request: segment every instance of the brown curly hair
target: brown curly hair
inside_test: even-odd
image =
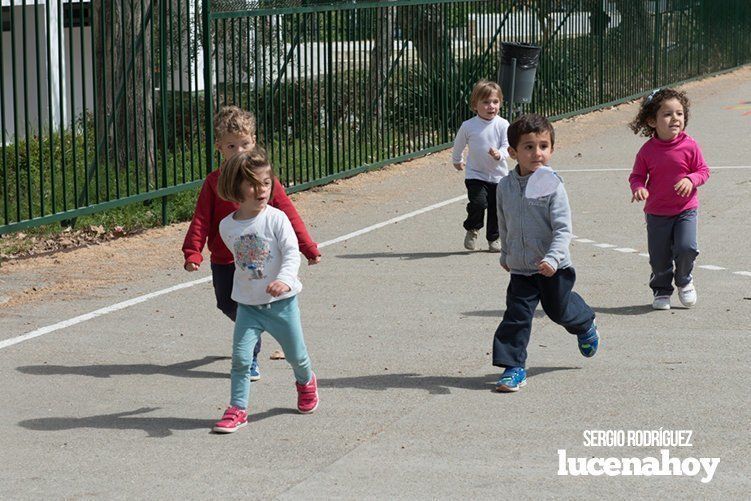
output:
[[[242,109],[236,106],[224,106],[214,115],[214,137],[217,142],[226,134],[238,134],[254,136],[256,133],[256,123],[255,116],[250,112]]]
[[[636,134],[640,134],[646,137],[652,137],[656,133],[656,129],[648,125],[648,120],[652,119],[656,119],[658,110],[664,102],[671,99],[675,99],[679,101],[683,108],[684,114],[684,129],[688,124],[690,102],[685,92],[670,88],[664,88],[654,91],[643,98],[637,115],[629,124],[629,128]]]

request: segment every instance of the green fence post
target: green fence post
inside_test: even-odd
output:
[[[206,174],[209,174],[213,169],[214,154],[213,149],[214,140],[213,133],[213,87],[211,77],[212,73],[211,60],[211,51],[212,53],[210,30],[210,0],[202,0],[202,9],[201,16],[203,28],[202,36],[204,71],[204,95],[205,117],[206,151]]]
[[[605,44],[606,40],[605,36],[607,28],[605,25],[608,14],[606,10],[606,2],[603,1],[601,8],[601,19],[598,26],[599,35],[598,58],[599,58],[598,65],[598,90],[599,96],[598,98],[599,102],[604,102],[604,84]]]
[[[167,53],[167,46],[166,39],[167,35],[166,16],[167,16],[166,1],[163,0],[159,2],[160,7],[159,18],[160,69],[160,103],[162,118],[161,123],[162,143],[161,147],[162,169],[162,187],[167,187],[167,143],[166,104],[165,98],[167,83],[166,73],[168,65],[166,61]],[[162,196],[162,223],[166,225],[167,217],[167,196]]]
[[[333,108],[333,77],[332,72],[333,68],[333,53],[332,26],[332,14],[329,10],[326,17],[327,23],[327,49],[326,66],[326,103],[328,129],[327,134],[327,168],[329,176],[334,174],[334,124],[333,119],[334,115]]]
[[[660,39],[661,33],[661,25],[660,2],[659,0],[654,2],[655,10],[655,25],[654,29],[653,52],[653,88],[657,88],[659,85],[659,73],[660,49],[661,43]]]

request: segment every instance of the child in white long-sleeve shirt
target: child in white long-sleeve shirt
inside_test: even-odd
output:
[[[249,152],[239,154],[228,160],[222,170],[217,185],[218,195],[226,200],[238,203],[239,208],[219,222],[219,234],[233,256],[236,267],[231,298],[238,303],[238,307],[233,339],[230,404],[222,418],[212,429],[218,433],[231,433],[246,425],[253,349],[262,332],[267,331],[278,341],[294,371],[298,396],[297,408],[300,413],[312,413],[318,406],[317,383],[303,337],[297,298],[302,286],[297,276],[300,263],[298,244],[293,227],[284,212],[268,205],[273,193],[274,173],[264,150],[257,147]]]
[[[509,156],[507,134],[509,122],[498,115],[503,97],[499,84],[482,79],[474,86],[470,100],[470,107],[477,115],[462,123],[454,142],[452,161],[455,168],[460,171],[465,169],[465,184],[468,192],[467,217],[462,226],[466,231],[464,247],[469,250],[475,250],[479,231],[482,227],[487,210],[486,235],[490,252],[500,252],[501,247],[499,237],[496,207],[496,189],[499,181],[509,173],[506,160]],[[463,150],[468,146],[466,164],[463,158]]]

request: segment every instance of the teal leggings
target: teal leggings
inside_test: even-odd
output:
[[[262,332],[266,331],[281,345],[286,359],[292,367],[297,381],[301,384],[307,384],[312,378],[311,364],[303,336],[297,297],[288,298],[264,305],[248,305],[238,304],[237,317],[234,330],[231,377],[231,405],[247,410],[250,390],[250,369],[253,357],[253,350]]]

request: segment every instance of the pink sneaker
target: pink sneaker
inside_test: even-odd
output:
[[[247,412],[244,410],[234,406],[232,406],[227,408],[221,420],[216,423],[212,429],[215,433],[233,433],[239,429],[247,425]]]
[[[298,411],[301,413],[306,414],[314,412],[317,408],[319,403],[319,399],[317,389],[317,382],[315,374],[313,374],[310,381],[304,385],[299,384],[301,383],[295,382],[298,394]]]

